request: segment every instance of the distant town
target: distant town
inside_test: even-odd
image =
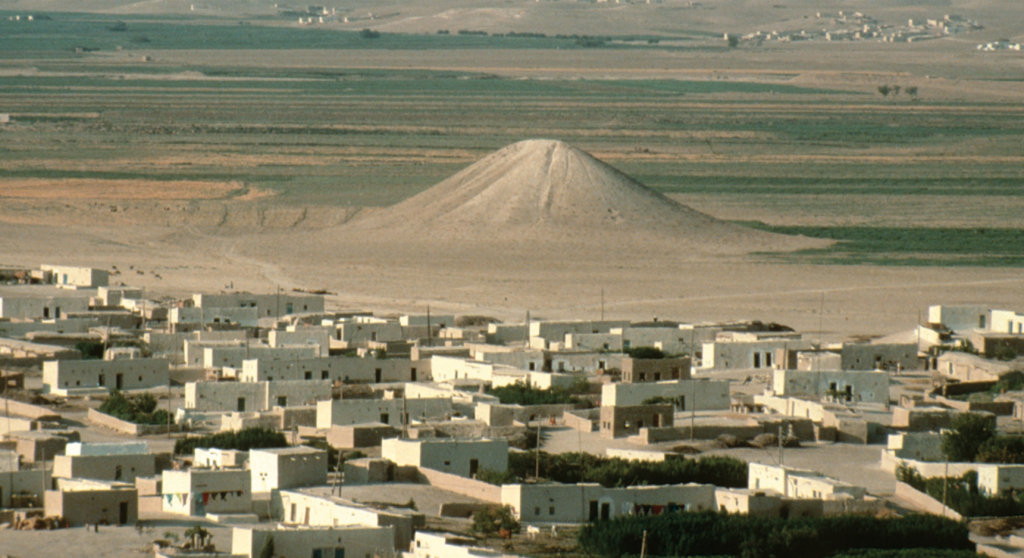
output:
[[[536,546],[609,555],[588,525],[639,517],[728,511],[719,517],[873,517],[921,514],[950,519],[1024,515],[1024,437],[1024,313],[1013,309],[934,303],[914,329],[832,343],[770,320],[722,323],[654,318],[648,321],[525,319],[509,324],[484,316],[423,313],[384,317],[365,310],[329,310],[325,294],[290,291],[255,294],[230,290],[176,299],[111,281],[132,278],[118,270],[49,265],[36,269],[0,268],[0,434],[0,520],[8,530],[108,530],[108,526],[156,527],[150,539],[155,556],[464,558],[539,553]],[[970,547],[992,556],[1024,556],[1024,540],[1004,528],[970,534]],[[212,537],[214,528],[230,529],[230,537]]]

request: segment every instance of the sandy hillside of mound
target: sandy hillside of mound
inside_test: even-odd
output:
[[[668,244],[689,250],[740,253],[769,250],[792,250],[821,244],[817,241],[764,233],[720,221],[681,204],[645,186],[581,150],[558,140],[522,140],[495,152],[439,184],[390,208],[369,213],[343,227],[346,234],[372,233],[374,239],[426,240],[432,243],[461,242],[547,244],[562,241],[584,242],[603,249],[641,240],[646,243]]]

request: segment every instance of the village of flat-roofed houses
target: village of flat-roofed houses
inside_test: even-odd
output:
[[[968,417],[998,432],[1020,431],[1024,416],[1019,362],[1006,357],[1024,350],[1024,312],[985,306],[931,306],[913,330],[834,343],[771,321],[722,323],[656,318],[643,322],[614,319],[547,320],[527,314],[516,324],[472,315],[375,315],[371,310],[328,310],[324,294],[281,291],[257,294],[229,291],[172,298],[110,281],[119,271],[54,265],[33,269],[7,269],[0,305],[0,363],[3,373],[0,431],[0,502],[5,529],[118,528],[194,524],[184,535],[155,532],[157,556],[196,553],[257,557],[271,544],[275,556],[437,557],[514,555],[520,545],[556,544],[582,524],[628,516],[713,511],[775,517],[918,511],[959,518],[958,512],[908,479],[976,473],[979,493],[997,497],[1024,489],[1024,464],[953,461],[943,441]],[[725,456],[733,470],[718,485],[683,476],[663,485],[640,478],[558,478],[551,461],[627,464],[635,471]],[[488,513],[496,518],[493,550],[472,536]]]

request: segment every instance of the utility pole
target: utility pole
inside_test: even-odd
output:
[[[427,305],[427,313],[426,317],[427,325],[427,332],[428,346],[432,346],[432,335],[430,307],[431,306]]]
[[[947,499],[948,477],[948,471],[949,459],[947,455],[945,459],[945,463],[943,481],[943,517],[947,517]]]
[[[526,320],[524,336],[524,347],[529,347],[530,333],[530,312],[528,309],[526,312]]]
[[[337,489],[338,497],[342,497],[343,481],[343,477],[344,473],[342,469],[343,462],[342,455],[342,449],[338,449],[338,456],[336,468],[335,485]]]
[[[819,350],[823,344],[821,338],[823,334],[823,314],[825,293],[824,289],[821,293],[819,316],[818,340]]]
[[[696,396],[696,380],[693,376],[694,348],[694,329],[691,327],[690,346],[690,358],[691,362],[690,367],[691,399],[690,405],[691,415],[691,419],[690,440],[693,441],[695,436],[695,418]]]
[[[783,421],[779,427],[779,433],[778,437],[779,443],[779,464],[781,468],[784,468],[784,456],[783,451],[784,447],[783,438],[783,432],[785,421]]]
[[[601,292],[601,321],[603,322],[605,319],[604,297],[604,290],[602,287]]]
[[[542,421],[538,418],[537,423],[537,440],[535,452],[535,479],[539,479],[540,459],[541,432],[541,425]]]
[[[167,405],[167,437],[170,438],[171,436],[171,410],[172,408],[171,403],[172,395],[170,377],[168,380],[168,389],[167,396],[168,394]]]
[[[402,398],[402,414],[401,418],[402,426],[402,439],[408,439],[408,423],[407,400],[404,388],[403,387]]]

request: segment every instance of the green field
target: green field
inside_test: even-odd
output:
[[[263,49],[494,49],[522,48],[535,49],[560,49],[593,48],[583,46],[573,37],[484,36],[458,33],[459,29],[448,29],[449,34],[399,34],[383,33],[377,38],[363,38],[358,31],[342,31],[294,26],[295,17],[265,18],[255,21],[228,21],[213,18],[169,16],[114,16],[95,14],[54,12],[43,15],[34,14],[35,21],[25,21],[26,12],[0,11],[0,57],[57,51],[73,51],[77,48],[112,50],[118,47],[157,49],[196,49],[225,50],[258,48]],[[654,36],[611,36],[601,48],[682,48],[647,42]],[[671,37],[676,41],[690,38],[689,33]],[[23,19],[18,22],[8,18],[20,15]]]
[[[468,51],[484,49],[584,49],[570,39],[421,34],[362,38],[355,32],[289,26],[270,20],[240,23],[220,19],[52,13],[49,20],[11,21],[7,11],[0,14],[0,97],[11,122],[0,127],[0,179],[196,180],[235,181],[275,192],[274,203],[294,205],[386,206],[424,190],[494,150],[526,138],[557,138],[577,145],[657,190],[725,219],[770,222],[774,231],[843,240],[830,250],[797,255],[800,261],[902,265],[1020,266],[1024,258],[1019,230],[1024,228],[1024,166],[1021,157],[1024,111],[1015,103],[930,98],[924,85],[919,99],[781,82],[800,73],[779,73],[763,81],[728,79],[587,79],[502,77],[488,73],[431,69],[358,69],[311,63],[301,49],[333,50],[378,49],[408,57],[417,49]],[[143,62],[133,49],[159,50],[206,49],[227,53],[237,49],[294,50],[295,66],[261,67],[258,58],[226,58],[214,63]],[[594,51],[673,50],[638,39]],[[75,54],[74,48],[100,49],[97,54]]]
[[[753,228],[779,233],[837,240],[836,244],[830,248],[804,251],[777,257],[784,261],[806,263],[900,266],[965,266],[988,267],[1024,267],[1024,229],[950,228],[825,227],[785,226],[769,226],[762,223],[742,223]]]

